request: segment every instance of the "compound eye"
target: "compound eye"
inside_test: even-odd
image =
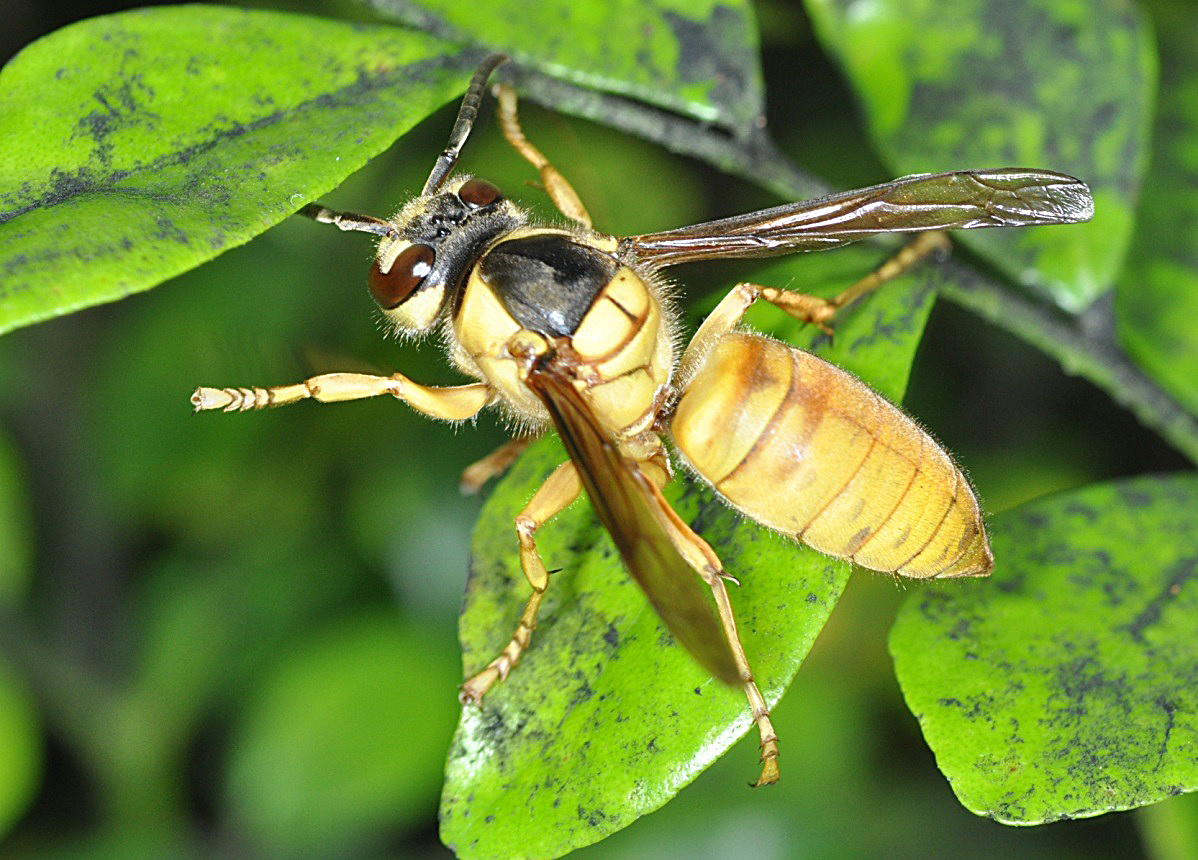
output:
[[[476,178],[472,178],[465,182],[458,191],[459,198],[467,205],[478,208],[490,205],[500,199],[502,195],[499,189],[488,181]]]
[[[435,256],[435,250],[427,245],[417,243],[410,246],[400,253],[393,262],[388,272],[384,273],[380,270],[377,260],[371,268],[368,278],[370,292],[381,308],[388,310],[396,307],[408,298],[421,284],[431,271]]]

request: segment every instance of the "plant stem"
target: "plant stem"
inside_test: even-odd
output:
[[[1126,357],[1115,341],[1113,311],[1109,295],[1075,317],[959,259],[946,264],[949,277],[941,287],[942,294],[1034,346],[1057,361],[1066,373],[1082,377],[1099,387],[1188,458],[1198,464],[1198,420]],[[790,199],[820,196],[834,191],[826,183],[794,166],[776,147],[763,129],[739,139],[709,125],[613,95],[582,89],[524,70],[515,70],[520,90],[547,107],[578,115],[642,137],[679,154],[691,156]]]

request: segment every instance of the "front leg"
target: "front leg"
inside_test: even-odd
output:
[[[514,89],[504,84],[497,84],[494,89],[498,104],[497,118],[504,137],[515,150],[538,171],[544,189],[558,210],[564,215],[582,226],[590,227],[592,223],[588,212],[570,183],[525,136],[519,123],[517,111],[517,96]]]
[[[312,377],[296,384],[263,388],[218,388],[199,387],[192,393],[191,402],[196,411],[222,410],[226,412],[250,410],[282,405],[305,399],[313,399],[323,403],[360,399],[389,394],[407,403],[415,410],[432,418],[453,422],[465,420],[474,416],[493,399],[493,392],[485,383],[479,383],[450,387],[432,387],[416,384],[400,373],[387,377],[355,373],[331,373]]]

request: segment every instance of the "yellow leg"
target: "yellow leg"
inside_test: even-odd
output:
[[[463,472],[459,481],[459,489],[463,494],[470,495],[477,493],[485,483],[507,470],[529,444],[537,437],[527,436],[508,440],[486,456],[467,467]]]
[[[474,416],[491,400],[492,391],[486,384],[478,383],[453,387],[429,387],[416,384],[399,373],[386,377],[354,373],[331,373],[313,377],[296,384],[264,388],[197,388],[190,399],[196,411],[221,410],[226,412],[251,410],[287,404],[310,398],[324,403],[367,398],[387,394],[407,403],[418,412],[433,418],[449,421],[461,421]]]
[[[497,84],[494,89],[499,108],[497,116],[503,135],[516,151],[537,170],[544,188],[559,211],[568,218],[589,228],[592,223],[588,213],[577,194],[565,178],[524,135],[519,123],[517,113],[517,97],[514,89],[504,84]]]
[[[726,334],[737,326],[750,306],[758,299],[767,301],[799,320],[816,325],[830,334],[829,324],[836,312],[906,271],[929,254],[950,248],[946,234],[938,230],[920,234],[872,272],[832,299],[826,299],[797,292],[749,283],[737,284],[704,321],[685,350],[678,367],[678,388],[683,389],[692,380],[710,349]]]
[[[828,324],[836,312],[887,282],[899,276],[930,254],[936,252],[945,253],[952,247],[947,236],[943,231],[929,231],[918,235],[868,275],[858,281],[832,299],[827,299],[761,286],[761,297],[802,321],[815,324],[826,333],[832,334]]]
[[[537,529],[576,500],[583,486],[572,462],[565,462],[554,471],[515,519],[515,525],[519,540],[521,566],[533,592],[522,614],[515,632],[506,647],[481,671],[465,681],[460,687],[459,698],[463,703],[478,703],[492,686],[505,678],[518,662],[528,645],[536,625],[536,618],[540,603],[549,582],[549,574],[537,550],[534,536]]]
[[[722,564],[712,548],[681,519],[661,493],[661,478],[657,469],[641,470],[653,481],[650,485],[660,514],[675,547],[691,567],[695,569],[712,590],[722,628],[731,648],[753,719],[759,730],[762,770],[754,787],[775,783],[780,777],[778,762],[778,738],[771,721],[768,707],[755,682],[753,674],[739,637],[733,609],[724,583],[725,578],[736,581],[723,570]]]

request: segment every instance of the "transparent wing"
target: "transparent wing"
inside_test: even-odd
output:
[[[539,361],[526,382],[545,404],[568,453],[578,471],[596,514],[611,536],[629,571],[644,591],[668,629],[711,675],[731,685],[740,681],[733,656],[712,605],[707,587],[675,549],[657,511],[647,480],[636,465],[624,458],[593,416],[590,409],[573,384],[568,374],[551,359]]]
[[[879,234],[933,230],[1074,223],[1091,219],[1094,205],[1088,186],[1071,176],[1047,171],[1021,169],[1000,169],[917,175],[870,187],[668,231],[625,238],[620,248],[655,268],[711,258],[757,257],[834,247]]]

